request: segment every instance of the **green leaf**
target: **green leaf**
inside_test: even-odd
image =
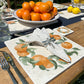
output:
[[[74,50],[81,50],[79,48],[73,47],[75,48],[71,48]]]
[[[31,53],[31,56],[34,56],[35,54],[34,49],[33,48],[29,48],[28,47],[27,52]]]
[[[67,40],[64,36],[63,39],[65,42]]]
[[[33,68],[35,68],[35,64],[32,64]]]
[[[28,44],[26,44],[21,47],[24,48],[28,46]]]
[[[24,40],[20,39],[18,40],[21,42],[26,42]]]
[[[74,52],[77,56],[78,54],[78,52],[76,51],[67,52],[67,50],[64,50],[66,54],[70,56],[74,54]]]
[[[53,60],[49,60],[50,62],[54,64],[56,70],[57,66],[57,63]]]
[[[58,60],[59,63],[62,64],[67,64],[67,62],[61,61]]]
[[[19,57],[19,60],[25,65],[29,65],[27,64],[28,60],[27,57]]]
[[[59,65],[57,65],[57,67],[64,68],[63,66]]]
[[[50,34],[54,35],[53,31],[51,34],[50,32]]]
[[[50,59],[52,59],[53,58],[57,60],[60,58],[55,55],[51,55],[47,58]]]
[[[38,67],[42,70],[46,70],[46,68],[42,65],[41,65]]]
[[[38,63],[40,61],[31,60],[30,62],[33,64]]]

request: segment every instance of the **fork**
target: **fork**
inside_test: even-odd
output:
[[[1,66],[3,70],[7,70],[13,82],[13,84],[18,84],[15,78],[10,70],[10,67],[4,56],[0,56],[0,60]]]

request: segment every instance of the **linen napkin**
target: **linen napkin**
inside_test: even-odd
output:
[[[32,34],[32,35],[28,37],[28,42],[32,43],[33,42],[37,42],[41,44],[46,48],[48,49],[46,50],[48,50],[53,54],[59,57],[67,62],[71,62],[69,57],[67,55],[63,49],[64,48],[62,48],[58,45],[54,43],[54,42],[50,40],[50,38],[49,34],[45,28],[39,29],[40,28],[36,28]]]

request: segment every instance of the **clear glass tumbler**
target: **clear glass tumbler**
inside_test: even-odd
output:
[[[84,0],[80,0],[80,4],[81,4],[80,8],[83,13],[84,11]]]
[[[10,32],[7,24],[5,20],[2,19],[2,13],[0,11],[0,42],[4,42],[5,41],[11,39]]]

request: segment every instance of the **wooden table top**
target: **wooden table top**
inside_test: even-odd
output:
[[[70,67],[58,76],[50,81],[50,82],[47,83],[50,84],[67,84],[71,81],[79,74],[83,71],[84,71],[84,63],[83,65],[84,61],[84,58],[82,58],[82,59]],[[84,47],[84,21],[79,21],[79,22],[72,24],[66,26],[68,27],[74,31],[72,34],[65,36],[75,42]],[[28,82],[29,84],[33,84],[32,80],[31,80],[23,69],[19,64],[17,61],[8,49],[9,48],[5,47],[1,49],[0,50],[2,50],[8,52],[12,57],[17,67],[23,75]],[[11,80],[9,78],[6,79]],[[4,74],[7,75],[9,74]],[[1,84],[1,79],[0,82]]]

